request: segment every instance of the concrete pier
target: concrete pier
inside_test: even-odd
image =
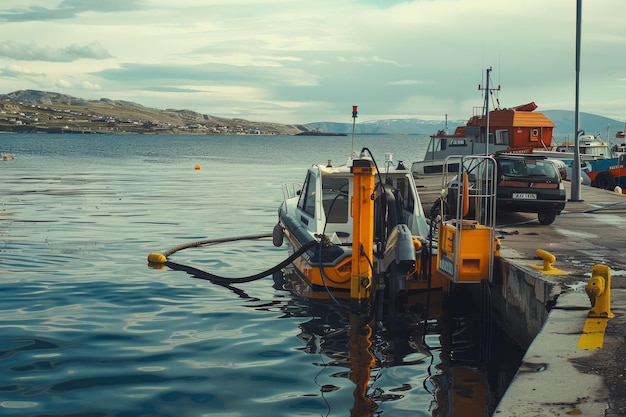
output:
[[[498,213],[496,231],[502,242],[501,257],[497,260],[495,278],[491,287],[493,313],[502,328],[527,351],[519,370],[496,409],[494,416],[518,417],[583,415],[588,416],[626,416],[626,196],[582,185],[580,201],[568,201],[564,211],[551,226],[540,225],[534,213]],[[610,308],[615,317],[608,319],[589,319],[591,303],[585,289],[595,265],[605,265],[610,268],[612,285]],[[441,192],[441,176],[423,176],[416,179],[424,209],[428,211]],[[538,248],[556,257],[552,271],[542,271],[543,261],[536,256]],[[566,183],[568,197],[570,184]]]

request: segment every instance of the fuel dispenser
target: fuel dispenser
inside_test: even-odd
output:
[[[492,281],[494,255],[499,249],[499,242],[495,236],[497,169],[496,161],[490,156],[471,155],[467,156],[450,156],[445,160],[442,178],[442,187],[445,198],[441,199],[441,208],[442,220],[438,230],[438,244],[437,267],[438,273],[455,283],[475,283],[485,280]],[[449,173],[448,164],[458,164],[458,172]]]

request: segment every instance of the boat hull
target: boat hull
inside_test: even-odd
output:
[[[302,296],[314,298],[328,298],[328,292],[332,293],[335,298],[349,298],[352,278],[352,246],[333,245],[326,247],[321,244],[309,250],[292,262],[292,267],[288,269],[288,275],[292,278],[297,278],[290,289]],[[437,272],[436,263],[436,254],[430,255],[422,255],[422,244],[418,238],[414,237],[413,241],[415,246],[416,260],[414,267],[407,271],[403,290],[409,292],[417,292],[432,289],[442,289],[447,284],[447,280]],[[290,253],[294,253],[310,240],[306,238],[304,234],[293,231],[294,222],[289,220],[289,215],[281,214],[279,225],[284,228],[284,237]],[[379,288],[380,284],[385,282],[385,270],[374,275],[379,278],[374,281],[375,291]],[[374,269],[379,269],[377,261]],[[423,271],[429,271],[431,276],[427,273]]]

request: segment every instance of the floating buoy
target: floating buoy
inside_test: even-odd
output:
[[[161,264],[166,263],[167,259],[165,255],[160,253],[150,253],[148,256],[148,262],[156,264]]]
[[[623,191],[622,187],[618,186],[617,186],[614,188],[614,192],[618,194],[622,194],[623,192]]]
[[[198,164],[196,164],[194,168],[196,170],[200,170],[200,165]]]

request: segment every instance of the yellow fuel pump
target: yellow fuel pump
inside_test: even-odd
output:
[[[353,180],[354,184],[352,207],[353,229],[352,258],[352,271],[350,293],[351,301],[356,304],[361,304],[364,300],[368,300],[371,293],[373,270],[372,272],[373,255],[374,227],[373,222],[375,193],[374,189],[376,169],[372,160],[366,159],[355,159],[352,163]]]
[[[495,236],[496,185],[497,166],[493,157],[477,155],[449,157],[444,164],[443,187],[447,194],[447,202],[453,214],[451,218],[443,220],[439,227],[438,234],[437,271],[452,282],[459,283],[473,283],[492,279],[494,253],[500,246]],[[459,168],[455,178],[448,178],[448,163],[458,163]]]

